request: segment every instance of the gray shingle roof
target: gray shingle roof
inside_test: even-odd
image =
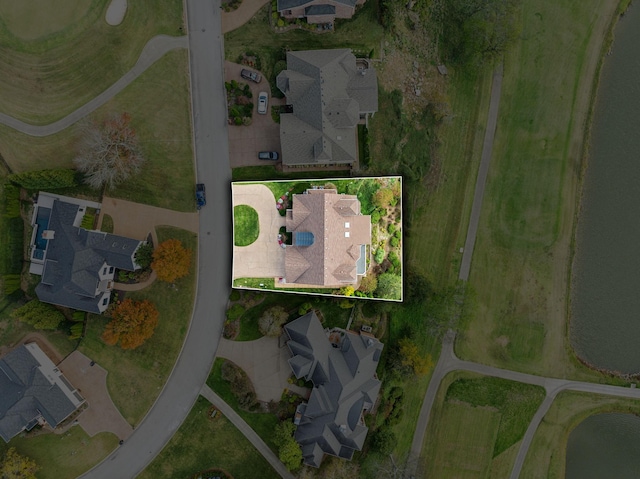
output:
[[[281,114],[280,133],[283,162],[288,165],[333,163],[342,164],[352,164],[356,159],[357,151],[356,126],[362,113],[372,113],[377,111],[378,102],[377,79],[374,69],[358,70],[356,66],[356,60],[350,49],[335,49],[287,52],[287,68],[278,75],[276,82],[278,88],[285,94],[288,104],[293,107],[293,112]],[[319,11],[327,4],[310,7]]]
[[[289,362],[296,377],[304,371],[297,366],[305,365],[304,372],[311,361],[311,366],[303,377],[314,382],[314,386],[295,433],[295,438],[301,445],[305,463],[318,468],[325,453],[348,459],[352,457],[354,450],[361,450],[368,430],[361,419],[363,412],[372,408],[380,389],[380,382],[375,375],[383,345],[373,336],[334,329],[328,337],[313,311],[284,326],[290,339],[287,344],[293,355]]]
[[[56,383],[52,384],[39,369],[40,364],[24,345],[5,355],[0,361],[0,436],[7,442],[14,436],[22,431],[28,424],[41,415],[54,428],[73,412],[76,408]]]
[[[54,237],[48,241],[44,269],[41,282],[36,288],[36,294],[41,301],[90,312],[101,313],[99,303],[102,299],[102,293],[96,294],[100,284],[99,272],[106,265],[131,271],[137,268],[132,258],[141,241],[105,233],[86,230],[72,225],[80,206],[55,199],[50,213],[48,229],[55,232]]]
[[[335,15],[335,6],[327,4],[315,4],[305,8],[305,16],[328,15]]]
[[[307,5],[314,5],[317,0],[277,0],[277,9],[279,12],[285,10],[301,7]],[[354,8],[357,0],[334,0],[336,3],[346,5]],[[319,3],[323,6],[327,4]]]

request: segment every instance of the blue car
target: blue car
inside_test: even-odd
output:
[[[196,199],[197,207],[198,211],[202,207],[206,205],[206,198],[205,185],[201,183],[196,185]]]

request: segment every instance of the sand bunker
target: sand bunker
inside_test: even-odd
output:
[[[126,13],[127,7],[127,0],[112,0],[107,10],[106,15],[106,22],[112,26],[116,26],[120,24],[123,20]]]

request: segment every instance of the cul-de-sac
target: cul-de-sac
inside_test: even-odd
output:
[[[637,478],[640,470],[640,321],[640,253],[638,249],[640,65],[640,6],[627,0],[0,0],[0,479],[338,479],[416,479]]]

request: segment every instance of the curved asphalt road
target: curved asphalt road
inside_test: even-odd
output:
[[[225,93],[223,77],[223,42],[221,30],[219,1],[186,0],[192,91],[192,108],[198,181],[207,184],[208,204],[201,211],[198,256],[198,280],[196,301],[192,321],[179,358],[172,373],[153,407],[129,439],[101,463],[81,477],[95,479],[132,478],[141,472],[162,449],[175,433],[190,411],[209,373],[216,351],[222,327],[225,308],[230,288],[231,229],[230,224],[230,189],[231,171],[229,165]]]
[[[451,332],[445,336],[440,357],[432,376],[417,422],[410,453],[412,463],[417,464],[422,448],[429,421],[431,411],[439,386],[443,379],[448,373],[458,370],[462,370],[545,387],[546,395],[545,399],[534,416],[524,436],[509,479],[518,479],[525,457],[534,435],[541,421],[557,395],[564,390],[569,390],[636,399],[640,399],[640,389],[622,387],[561,379],[549,378],[507,370],[481,364],[461,360],[456,357],[453,347],[455,334]]]
[[[150,66],[171,50],[188,47],[188,40],[186,36],[176,37],[165,35],[157,35],[147,42],[136,63],[133,67],[112,85],[100,94],[65,117],[51,124],[39,126],[29,124],[0,112],[0,123],[23,133],[33,136],[42,137],[57,133],[70,126],[102,106],[136,79]]]

